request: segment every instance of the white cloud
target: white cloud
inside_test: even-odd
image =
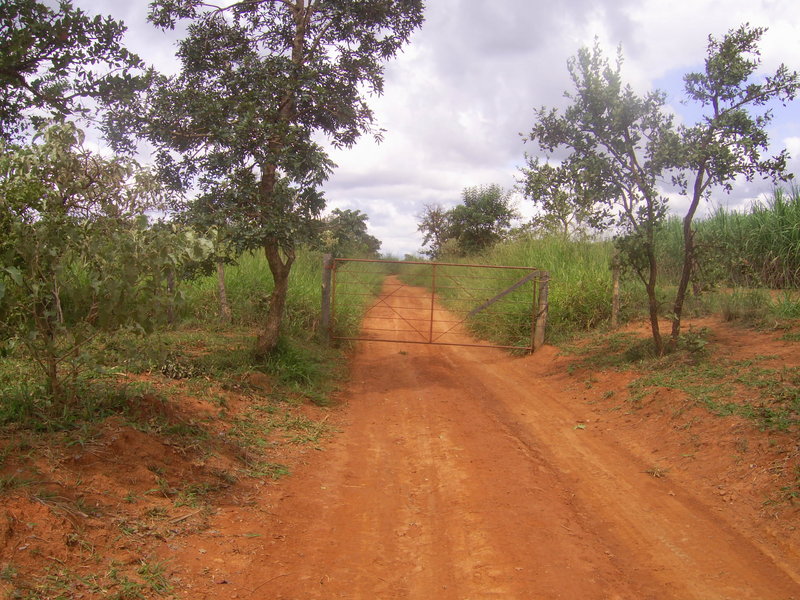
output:
[[[331,207],[360,209],[369,215],[371,232],[384,241],[383,250],[401,254],[419,249],[415,217],[426,203],[437,202],[452,207],[466,186],[495,183],[511,188],[527,149],[518,135],[532,126],[535,108],[564,105],[563,92],[571,87],[566,64],[580,46],[592,45],[595,35],[611,58],[619,44],[623,45],[625,78],[639,91],[666,86],[677,113],[690,114],[680,105],[682,73],[702,69],[709,34],[720,36],[745,22],[770,28],[761,45],[765,73],[783,62],[795,69],[800,68],[800,11],[793,0],[566,0],[545,3],[526,0],[437,0],[427,2],[426,21],[401,56],[387,66],[385,94],[372,102],[380,127],[386,128],[385,141],[380,146],[365,138],[351,150],[331,152],[339,167],[325,188]],[[76,3],[97,12],[112,13],[128,22],[130,47],[163,69],[174,69],[174,38],[145,24],[147,1],[80,0]],[[800,102],[777,111],[772,135],[777,150],[785,146],[795,158],[800,156]],[[738,186],[730,197],[720,194],[717,202],[736,205],[772,190],[769,181]],[[799,172],[800,160],[793,158],[793,171]]]

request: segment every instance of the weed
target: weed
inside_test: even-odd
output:
[[[201,500],[210,493],[219,489],[219,487],[208,483],[194,483],[186,486],[179,492],[173,504],[177,507],[183,506],[196,507],[200,506]]]
[[[0,580],[10,582],[17,576],[18,570],[16,566],[11,563],[4,563],[0,569]]]
[[[13,475],[0,476],[0,494],[8,492],[8,491],[22,487],[30,486],[33,482],[32,480],[18,476],[19,475],[11,474]]]
[[[167,508],[156,506],[149,509],[145,512],[145,516],[152,518],[160,519],[165,518],[168,514]]]
[[[157,594],[164,595],[170,592],[172,587],[165,575],[165,566],[163,562],[150,562],[142,561],[136,572],[144,581],[149,589]]]
[[[257,462],[255,463],[248,464],[247,475],[254,478],[270,478],[274,480],[277,480],[289,474],[290,473],[289,468],[285,465],[277,463],[265,462]]]
[[[132,580],[119,571],[117,567],[112,567],[107,574],[107,578],[110,580],[109,595],[110,600],[144,600],[146,597],[143,592],[145,587],[140,583]]]
[[[669,469],[657,466],[654,466],[644,472],[649,475],[655,478],[664,478],[669,473]]]

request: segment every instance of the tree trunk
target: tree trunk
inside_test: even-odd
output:
[[[692,273],[694,261],[695,248],[694,243],[694,233],[691,228],[691,220],[688,215],[684,220],[684,251],[682,271],[675,298],[673,309],[671,335],[669,345],[670,351],[676,349],[680,335],[681,327],[682,310]]]
[[[257,338],[255,352],[256,358],[262,360],[275,349],[279,340],[282,320],[288,293],[289,281],[289,276],[295,256],[294,249],[284,249],[285,259],[281,257],[281,249],[277,241],[268,241],[264,247],[266,256],[274,282],[274,288],[270,298],[269,306],[264,328]]]
[[[274,238],[264,242],[264,249],[274,283],[264,328],[256,340],[255,355],[257,360],[262,360],[277,347],[288,292],[289,276],[295,256],[291,243],[282,248],[280,242]],[[317,5],[306,5],[305,0],[299,0],[295,3],[288,3],[293,16],[294,30],[291,59],[295,68],[284,94],[275,131],[268,141],[268,146],[274,157],[278,157],[284,151],[291,126],[295,118],[296,98],[299,81],[299,73],[304,63],[305,39],[308,22]],[[260,165],[262,173],[258,192],[262,213],[267,216],[270,212],[266,210],[274,201],[275,190],[278,180],[277,163],[274,159]],[[285,258],[281,258],[282,250]]]
[[[692,228],[693,218],[697,210],[703,191],[704,181],[703,174],[705,170],[705,162],[702,162],[695,181],[693,195],[691,203],[683,222],[684,249],[682,271],[673,307],[673,317],[669,347],[670,351],[674,350],[677,346],[681,330],[681,323],[682,311],[693,269],[695,258],[694,232]]]
[[[657,273],[657,263],[655,255],[654,242],[652,236],[646,250],[649,267],[649,276],[645,286],[648,298],[649,315],[654,348],[657,356],[662,356],[664,352],[664,347],[659,325],[659,307],[656,293]]]
[[[620,263],[620,259],[618,251],[615,251],[612,263],[612,302],[610,327],[613,329],[617,329],[619,322],[620,300],[619,286],[621,266]]]
[[[232,317],[230,305],[228,300],[225,279],[225,268],[222,260],[218,260],[216,264],[217,276],[218,281],[219,309],[220,309],[219,316],[222,323],[226,324],[230,324]]]

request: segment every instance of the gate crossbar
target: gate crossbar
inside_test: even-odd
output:
[[[377,341],[422,344],[500,348],[533,351],[543,343],[547,311],[547,289],[549,277],[547,272],[529,267],[484,265],[414,261],[396,261],[377,259],[334,259],[326,254],[323,272],[323,291],[321,324],[322,334],[326,339]],[[458,326],[493,306],[492,314],[513,314],[519,319],[520,304],[530,305],[531,335],[529,344],[516,346],[477,342]],[[338,296],[369,296],[375,292],[368,289],[380,284],[376,282],[376,277],[382,277],[385,290],[364,310],[365,322],[360,336],[335,336],[333,326]],[[422,267],[431,268],[430,278],[425,287],[429,288],[423,297],[418,293],[400,294],[403,289],[411,290],[416,287],[394,276],[409,267],[418,269]],[[505,288],[505,276],[457,275],[461,269],[484,269],[499,272],[515,270],[526,271],[525,275]],[[446,314],[438,317],[443,307],[438,307],[438,291],[457,290],[460,298],[453,301],[462,306],[445,306],[444,310],[454,316],[460,314],[464,317],[448,318]],[[397,322],[400,327],[391,328],[368,326],[370,320],[381,321],[390,320]],[[463,302],[478,303],[485,292],[497,291],[501,287],[500,291],[473,308],[463,306]],[[496,286],[481,284],[472,287],[463,280],[494,281]],[[381,265],[378,270],[366,270],[358,263],[376,263]],[[442,279],[451,285],[437,284],[437,269],[445,268]],[[395,337],[382,336],[377,333],[395,332]],[[352,287],[361,286],[362,292],[352,292]],[[415,312],[406,315],[403,311],[415,311],[424,316],[416,316]],[[530,291],[525,291],[524,285],[531,283]],[[399,339],[405,334],[413,339]],[[418,302],[429,296],[430,301]],[[354,264],[352,271],[346,268]],[[442,325],[440,331],[434,325]],[[370,314],[379,309],[379,314]]]

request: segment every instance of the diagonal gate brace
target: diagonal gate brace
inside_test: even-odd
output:
[[[540,276],[540,271],[533,271],[505,290],[485,302],[468,313],[465,320],[472,317],[476,314],[482,311],[528,282]]]

